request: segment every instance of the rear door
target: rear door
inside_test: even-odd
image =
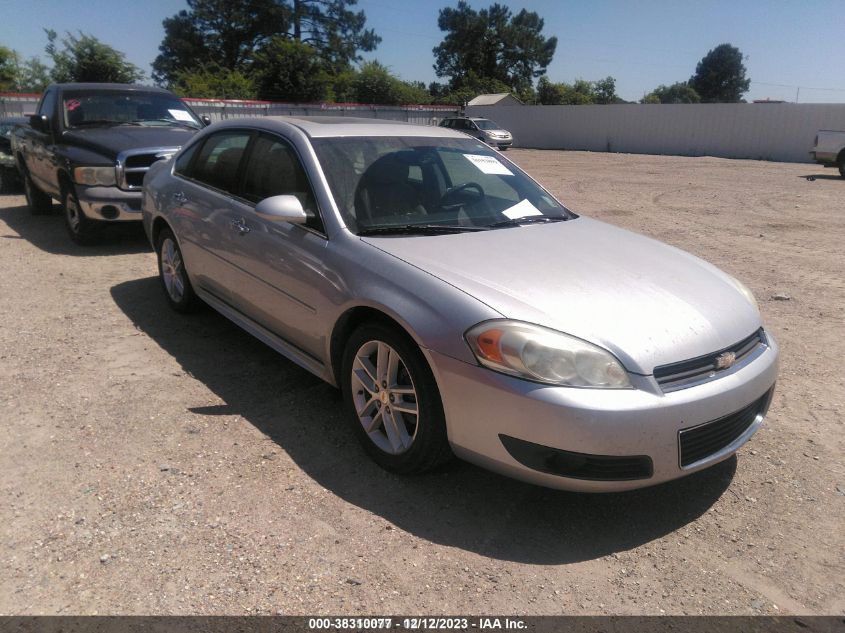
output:
[[[180,156],[175,165],[172,186],[161,192],[165,197],[164,204],[170,208],[170,217],[174,223],[187,268],[199,287],[228,304],[237,304],[240,275],[233,261],[233,238],[240,232],[232,223],[233,218],[239,217],[250,208],[237,196],[241,166],[247,145],[254,134],[251,130],[227,129],[208,136],[205,140]]]

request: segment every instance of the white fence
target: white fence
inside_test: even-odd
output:
[[[258,101],[191,99],[184,99],[199,115],[209,115],[213,121],[235,118],[285,115],[292,116],[345,116],[393,120],[421,124],[438,124],[443,118],[458,114],[459,107],[429,105],[393,106],[362,104],[304,104]],[[36,111],[39,95],[2,94],[0,98],[0,116],[18,116]]]
[[[771,104],[691,104],[685,105],[633,104],[578,106],[476,106],[467,108],[468,115],[490,118],[513,133],[516,147],[695,156],[703,155],[730,158],[757,159],[790,162],[812,162],[810,155],[816,133],[821,129],[845,130],[845,104]]]

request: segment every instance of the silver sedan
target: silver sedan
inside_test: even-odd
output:
[[[731,455],[759,429],[772,397],[778,363],[778,346],[764,327],[752,293],[737,280],[696,257],[656,241],[573,213],[512,163],[481,142],[449,129],[345,117],[236,119],[200,131],[172,160],[155,164],[145,177],[143,224],[157,254],[164,295],[174,310],[186,312],[206,303],[285,356],[343,391],[347,419],[368,454],[381,466],[401,474],[432,470],[455,455],[490,469],[545,486],[584,491],[624,490],[656,484],[711,466]]]

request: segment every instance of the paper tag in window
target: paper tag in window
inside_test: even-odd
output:
[[[168,112],[178,121],[193,123],[194,119],[187,111],[175,109],[169,109]]]
[[[463,154],[464,157],[472,163],[485,174],[496,175],[513,175],[513,173],[503,164],[493,156]]]
[[[531,216],[543,215],[531,202],[526,199],[509,208],[502,211],[501,213],[509,219],[514,219]]]

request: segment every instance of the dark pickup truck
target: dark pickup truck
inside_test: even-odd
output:
[[[12,148],[23,182],[28,205],[33,214],[51,213],[53,197],[61,202],[69,235],[76,243],[85,244],[95,241],[100,229],[107,223],[141,220],[141,193],[144,174],[155,161],[171,157],[196,132],[210,122],[206,117],[199,117],[175,95],[163,89],[124,84],[79,84],[51,84],[42,96],[35,115],[30,117],[30,127],[16,127],[12,136]]]

